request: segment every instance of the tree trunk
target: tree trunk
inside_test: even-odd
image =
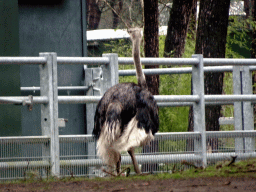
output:
[[[101,12],[98,5],[96,0],[87,0],[86,2],[87,12],[87,16],[88,30],[93,30],[98,29],[98,28],[100,21],[101,16]]]
[[[158,1],[156,0],[144,0],[144,45],[145,57],[159,57],[159,45],[158,26]],[[149,91],[154,95],[158,95],[159,93],[159,89],[158,91],[159,85],[159,75],[147,75],[146,78],[147,83]],[[153,68],[159,68],[159,66],[146,66],[144,67],[148,69]]]
[[[196,54],[203,54],[204,58],[225,58],[225,50],[228,22],[229,10],[230,0],[221,0],[223,1],[215,0],[200,0],[200,10],[196,41]],[[223,73],[214,73],[210,72],[210,73],[205,74],[205,94],[222,94],[223,80]],[[219,125],[218,121],[220,114],[221,106],[206,106],[205,110],[206,124],[206,131],[214,131],[219,130]],[[188,130],[190,131],[194,130],[192,120],[192,110],[190,110],[190,121]],[[213,141],[208,141],[212,148],[213,149],[217,149],[217,140]]]
[[[159,51],[158,18],[158,0],[144,0],[144,45],[145,57],[159,57]],[[146,80],[149,91],[154,95],[159,95],[159,75],[146,75]],[[150,146],[146,146],[143,148],[143,152],[146,153],[158,152],[158,141],[156,141],[156,140],[151,142]],[[143,164],[142,167],[142,172],[153,172],[157,170],[159,165],[155,164]],[[151,68],[159,68],[159,66],[146,66],[144,67],[148,69]]]
[[[121,12],[123,8],[123,0],[117,0],[118,1],[116,4],[116,0],[112,0],[111,0],[110,4],[113,9],[114,7],[115,11],[112,10],[113,18],[112,29],[116,29],[118,26],[120,19],[119,17]]]
[[[244,0],[244,10],[246,14],[246,18],[248,18],[250,15],[250,8],[251,4],[250,1],[252,0]]]
[[[185,45],[188,29],[190,18],[192,7],[192,5],[196,3],[196,0],[191,1],[183,0],[173,0],[173,5],[170,11],[170,18],[168,24],[167,36],[166,37],[165,44],[164,57],[181,57],[184,52]]]
[[[253,26],[252,37],[252,45],[251,58],[256,58],[256,26]],[[255,23],[256,21],[256,0],[254,0],[252,5],[252,18]],[[255,70],[252,74],[252,80],[253,86],[256,82],[256,74]],[[256,88],[254,85],[253,87],[253,94],[255,94],[256,92]],[[254,103],[254,114],[256,114],[256,106]],[[254,117],[254,125],[255,127],[255,122],[256,122]]]
[[[194,41],[196,37],[197,17],[197,0],[193,0],[193,4],[192,5],[190,19],[188,33],[189,38],[193,39]]]

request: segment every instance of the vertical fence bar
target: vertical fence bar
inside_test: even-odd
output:
[[[88,86],[88,90],[86,90],[85,94],[88,96],[101,96],[103,92],[102,87],[102,69],[100,68],[88,68],[86,69],[85,70],[85,86]],[[86,104],[86,108],[87,130],[87,134],[92,134],[94,126],[94,117],[97,104],[93,103],[88,103]],[[87,151],[88,159],[92,158],[96,158],[96,146],[95,142],[88,142],[87,145]],[[89,167],[89,175],[92,175],[95,168],[96,167]]]
[[[254,120],[253,107],[251,102],[249,101],[244,101],[242,106],[243,110],[243,116],[244,122],[243,120],[244,125],[243,126],[243,130],[254,130]],[[248,94],[252,95],[253,94],[252,89],[252,73],[249,69],[249,66],[243,66],[242,73],[242,93],[244,94]],[[244,147],[245,153],[250,152],[254,152],[255,148],[255,139],[253,138],[244,138]]]
[[[60,172],[59,152],[58,121],[58,99],[57,76],[57,53],[40,53],[39,56],[47,58],[47,63],[39,66],[40,74],[40,92],[41,96],[48,96],[48,104],[41,104],[41,121],[42,135],[46,135],[50,137],[50,145],[44,145],[44,156],[50,156],[51,172],[52,176],[59,176]]]
[[[118,54],[117,54],[111,53],[113,54],[103,54],[103,57],[108,57],[110,61],[109,64],[104,65],[102,66],[103,74],[103,85],[102,90],[103,88],[103,94],[111,87],[119,82],[118,65]]]
[[[241,85],[242,87],[241,80],[242,82],[241,71],[241,67],[243,66],[234,66],[233,69],[233,93],[237,95],[238,95],[242,94],[242,90]],[[242,129],[243,131],[243,126],[242,109],[242,102],[234,102],[234,121],[235,130],[241,131]],[[242,152],[244,148],[243,139],[244,138],[235,138],[235,152],[238,153]]]
[[[197,64],[199,65],[193,65],[192,68],[192,77],[193,95],[199,95],[200,97],[200,101],[195,103],[193,106],[194,120],[194,131],[200,132],[201,134],[201,142],[195,141],[194,144],[194,150],[197,151],[201,152],[202,158],[202,166],[205,167],[207,166],[206,149],[206,140],[205,119],[205,108],[204,87],[204,77],[203,60],[203,56],[198,54],[199,55],[195,55],[191,56],[194,58],[198,58],[199,63]]]

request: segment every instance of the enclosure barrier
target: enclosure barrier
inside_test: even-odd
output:
[[[100,176],[104,174],[98,170],[102,165],[102,161],[97,158],[95,151],[95,138],[91,135],[59,135],[58,128],[65,125],[64,120],[58,117],[58,104],[87,104],[90,109],[94,109],[96,104],[107,89],[117,83],[119,75],[135,75],[135,70],[118,70],[118,64],[133,64],[133,58],[118,58],[117,54],[104,54],[102,58],[74,57],[57,57],[57,53],[40,53],[40,57],[0,57],[0,65],[7,64],[11,65],[15,64],[22,65],[26,64],[39,65],[40,77],[40,87],[21,87],[21,91],[40,91],[40,96],[33,96],[0,97],[0,104],[17,104],[28,106],[31,111],[34,104],[41,104],[41,118],[42,136],[0,137],[0,180],[21,178],[33,172],[41,176],[46,176],[50,174],[56,176],[66,176],[71,175],[80,176],[84,175],[93,176]],[[204,167],[209,163],[227,159],[231,156],[237,155],[239,160],[256,156],[255,147],[255,135],[253,117],[252,103],[256,101],[256,96],[252,94],[251,71],[256,70],[256,59],[212,59],[204,58],[200,55],[195,55],[191,58],[141,58],[142,64],[153,65],[191,65],[193,67],[153,69],[144,69],[144,74],[177,74],[192,73],[193,95],[160,95],[154,96],[159,106],[193,106],[194,114],[194,132],[162,133],[157,133],[155,139],[157,151],[145,154],[141,148],[136,151],[139,164],[157,164],[157,171],[170,170],[169,164],[185,161],[192,162]],[[90,69],[86,71],[94,70],[98,77],[95,81],[89,79],[85,86],[66,86],[58,87],[57,78],[57,64],[89,65],[94,66],[101,65],[101,68]],[[205,105],[226,105],[234,104],[235,110],[234,119],[235,131],[205,131]],[[204,95],[204,75],[208,72],[233,72],[234,95]],[[58,96],[58,90],[87,90],[87,96]],[[87,131],[89,132],[93,130],[92,114],[87,114]],[[71,147],[78,143],[81,148],[87,150],[87,155],[81,154]],[[123,153],[122,158],[122,165],[132,164],[130,158]],[[230,142],[229,137],[235,147],[231,149],[225,147],[226,143]],[[98,93],[92,95],[92,90]],[[213,146],[214,143],[219,147]]]

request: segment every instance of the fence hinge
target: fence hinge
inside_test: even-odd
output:
[[[58,118],[58,127],[65,127],[66,126],[66,122],[68,122],[68,119],[60,118]]]
[[[85,74],[86,74],[85,81],[85,85],[89,87],[88,88],[86,92],[86,95],[101,95],[101,89],[102,73],[102,69],[100,68],[87,68]],[[96,94],[93,92],[95,91],[99,92]]]
[[[22,102],[23,106],[27,105],[29,111],[32,111],[33,107],[33,97],[34,96],[30,95],[28,96],[28,100],[25,100]]]

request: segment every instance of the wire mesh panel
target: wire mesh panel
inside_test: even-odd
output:
[[[201,166],[203,151],[196,147],[201,143],[201,134],[197,132],[175,132],[171,133],[157,133],[154,140],[147,146],[136,148],[135,152],[137,161],[142,172],[156,173],[161,172],[168,172],[170,173],[190,168],[192,166]],[[0,138],[0,181],[15,179],[40,178],[45,178],[51,175],[51,162],[49,149],[50,139],[42,136],[36,137],[4,137]],[[96,156],[96,139],[91,135],[63,135],[59,136],[60,146],[60,177],[76,177],[80,176],[93,177],[103,177],[108,175],[102,171],[102,167],[106,168],[101,159]],[[207,165],[214,164],[219,161],[230,160],[232,156],[238,156],[237,159],[243,159],[256,157],[255,145],[256,131],[207,131]],[[134,174],[131,158],[126,152],[123,152],[121,165],[122,171],[129,166],[131,170],[131,174]],[[243,146],[242,150],[237,150],[236,144],[238,139],[242,140],[244,144],[250,140],[254,145],[250,152],[247,147]]]
[[[184,133],[156,133],[155,140],[151,142],[149,146],[141,147],[137,149],[138,161],[141,165],[142,172],[172,172],[185,169],[188,167],[189,162],[194,161],[196,162],[201,159],[200,153],[194,150],[194,142],[201,142],[201,135],[198,133],[187,133],[189,132]]]
[[[0,140],[0,180],[20,179],[24,179],[34,177],[40,178],[43,177],[48,177],[50,173],[50,157],[48,153],[45,153],[45,149],[49,147],[49,138],[45,137],[2,137]]]
[[[255,158],[256,156],[256,147],[255,143],[256,139],[255,132],[253,131],[212,131],[207,133],[207,153],[208,165],[215,164],[219,161],[224,161],[228,160],[229,161],[233,158],[235,157],[240,160],[250,158]]]
[[[69,176],[73,177],[78,176],[102,176],[100,175],[104,173],[101,173],[100,169],[103,165],[101,160],[96,156],[96,141],[94,137],[90,135],[76,135],[74,136],[60,136],[60,172],[61,176]]]
[[[196,153],[193,151],[194,147],[190,147],[191,143],[194,144],[194,141],[200,141],[201,138],[199,133],[159,133],[155,135],[155,140],[150,143],[150,145],[136,148],[135,152],[137,161],[142,172],[164,172],[184,169],[188,168],[188,163],[183,162],[200,162],[201,157],[198,151]],[[102,160],[97,157],[96,152],[96,142],[95,138],[89,135],[81,135],[77,136],[60,136],[60,154],[61,176],[76,176],[103,177],[107,175],[100,169],[107,166],[103,164]],[[133,168],[131,159],[127,152],[123,152],[122,157],[121,170],[130,167],[131,169],[131,174],[133,174]]]

